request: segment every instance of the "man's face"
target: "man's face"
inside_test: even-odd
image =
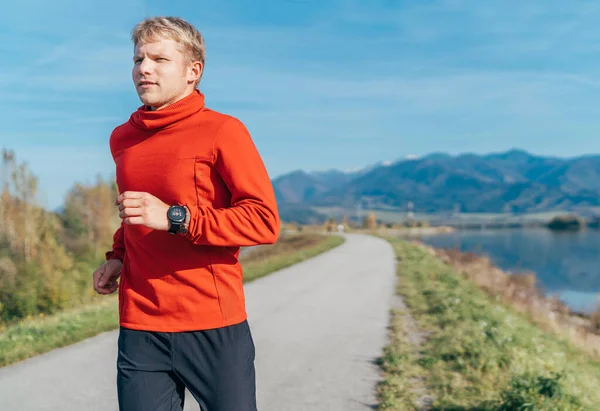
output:
[[[187,60],[178,47],[176,41],[169,39],[162,39],[154,42],[140,43],[134,48],[134,66],[132,72],[133,81],[140,99],[143,104],[150,106],[155,110],[165,107],[183,98],[195,89],[195,81],[198,77],[194,73],[193,64]]]

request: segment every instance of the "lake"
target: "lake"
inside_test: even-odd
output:
[[[600,290],[600,231],[588,230],[577,232],[553,232],[546,229],[533,229],[475,230],[458,230],[452,233],[420,237],[421,241],[435,247],[444,248],[451,248],[487,255],[494,264],[505,270],[515,272],[529,271],[534,272],[547,295],[555,294],[574,310],[589,312],[596,309]]]

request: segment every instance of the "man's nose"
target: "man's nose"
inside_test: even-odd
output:
[[[144,59],[139,63],[138,68],[140,74],[148,74],[152,72],[152,62],[149,60],[151,59]]]

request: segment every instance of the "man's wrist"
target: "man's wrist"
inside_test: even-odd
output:
[[[175,204],[177,205],[170,206],[167,210],[166,216],[167,220],[167,231],[171,234],[186,234],[189,226],[190,218],[190,213],[188,207],[182,204]]]
[[[168,225],[167,230],[173,234],[182,234],[184,235],[188,233],[191,218],[190,211],[188,207],[184,205],[177,205],[184,209],[185,214],[185,218],[183,222],[177,223],[178,227],[176,231],[171,229],[174,229],[172,221],[167,217]]]
[[[191,217],[189,208],[184,205],[182,206],[185,210],[185,220],[181,225],[178,231],[178,234],[182,234],[184,235],[188,233]]]
[[[116,260],[122,263],[123,261],[124,256],[123,253],[119,252],[111,251],[109,251],[105,253],[105,261]]]

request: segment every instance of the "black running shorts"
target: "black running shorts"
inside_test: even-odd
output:
[[[138,331],[121,327],[118,342],[117,377],[119,411],[182,411],[184,404],[184,389],[188,389],[198,402],[202,411],[256,411],[255,367],[254,369],[255,349],[248,322],[243,322],[238,324],[216,329],[177,333]]]

